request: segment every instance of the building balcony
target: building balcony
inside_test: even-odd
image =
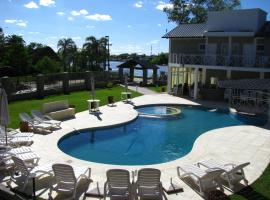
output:
[[[231,67],[247,67],[266,68],[270,68],[270,56],[258,56],[254,57],[250,56],[234,55],[233,56],[215,55],[183,54],[172,53],[170,54],[169,55],[169,64],[180,65],[192,65],[213,66],[220,66],[224,67],[228,66]]]

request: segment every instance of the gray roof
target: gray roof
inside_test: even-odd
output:
[[[207,24],[202,23],[200,24],[182,24],[178,26],[169,32],[164,35],[163,38],[197,38],[204,37],[204,32],[207,30],[206,25]]]
[[[270,90],[270,79],[242,79],[238,80],[228,80],[220,81],[218,82],[218,86],[221,88],[241,89],[248,90]]]
[[[142,69],[159,69],[159,67],[156,67],[158,66],[152,64],[145,60],[133,59],[131,59],[117,66],[119,68],[127,68]],[[135,66],[139,65],[142,67],[137,67]]]

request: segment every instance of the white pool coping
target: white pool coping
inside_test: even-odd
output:
[[[132,105],[118,102],[116,107],[102,106],[100,109],[101,112],[100,119],[86,111],[82,112],[76,114],[76,118],[61,122],[62,129],[55,131],[48,135],[42,135],[36,134],[33,138],[34,142],[32,146],[33,150],[41,156],[40,164],[51,162],[56,163],[62,162],[71,164],[75,166],[83,166],[92,168],[92,180],[104,183],[107,169],[122,168],[130,170],[134,170],[146,167],[153,167],[162,170],[162,182],[169,181],[171,177],[177,178],[177,174],[176,167],[185,164],[197,163],[198,161],[210,159],[232,163],[250,162],[251,163],[245,170],[247,178],[250,183],[254,182],[262,173],[270,161],[270,131],[266,129],[247,125],[228,127],[209,131],[201,135],[195,142],[192,151],[185,156],[174,161],[155,165],[139,166],[125,166],[102,164],[81,160],[70,156],[62,152],[57,146],[58,140],[75,129],[83,129],[94,128],[126,123],[137,118],[138,114],[136,110],[134,110]],[[154,94],[152,95],[146,95],[134,98],[132,101],[134,105],[139,106],[153,104],[177,104],[200,105],[192,101],[166,94]],[[197,193],[180,180],[180,182],[184,189],[184,192],[174,195],[167,195],[168,200],[179,199],[202,199]]]

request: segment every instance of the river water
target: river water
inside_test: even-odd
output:
[[[110,61],[110,66],[113,72],[114,71],[118,71],[118,70],[117,66],[123,63],[124,62],[118,61]],[[160,75],[160,72],[165,72],[167,75],[168,67],[167,65],[156,65],[159,67],[158,71],[158,75]],[[135,76],[142,76],[143,74],[142,70],[135,70],[134,73]],[[153,74],[152,70],[148,70],[148,77],[152,77],[152,72]],[[128,74],[129,70],[129,69],[125,69],[127,70],[123,70],[126,71]]]

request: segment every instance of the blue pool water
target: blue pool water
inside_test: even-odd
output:
[[[192,107],[181,106],[181,113],[178,118],[160,119],[143,117],[139,117],[134,121],[128,124],[111,128],[75,132],[63,137],[58,144],[59,148],[65,153],[77,158],[84,160],[101,163],[121,165],[142,165],[162,163],[177,159],[185,155],[190,152],[195,140],[202,134],[207,131],[218,128],[247,124],[258,125],[263,125],[264,121],[257,119],[253,119],[218,111]],[[148,112],[154,109],[152,107],[140,108],[140,112]]]

